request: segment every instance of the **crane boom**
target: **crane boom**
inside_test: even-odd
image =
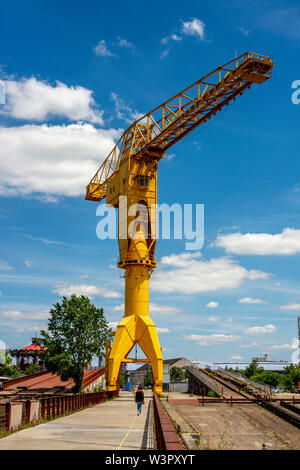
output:
[[[271,77],[273,65],[270,57],[250,52],[247,52],[214,70],[170,99],[137,120],[126,130],[87,186],[86,200],[100,201],[106,197],[106,185],[119,170],[121,163],[132,157],[140,159],[152,149],[163,156],[164,152],[195,128],[209,119],[254,83],[262,83]]]

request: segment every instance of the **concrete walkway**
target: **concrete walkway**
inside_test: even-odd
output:
[[[15,433],[7,437],[0,439],[0,450],[56,450],[83,450],[87,449],[110,450],[137,450],[153,448],[153,441],[152,426],[153,422],[152,413],[152,392],[145,391],[145,402],[141,415],[137,416],[133,393],[129,392],[120,392],[120,397],[112,400],[55,420],[24,430]]]

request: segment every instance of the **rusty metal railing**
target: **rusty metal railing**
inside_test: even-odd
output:
[[[182,445],[180,439],[176,433],[172,423],[167,414],[156,393],[154,391],[153,395],[154,415],[155,424],[156,442],[157,450],[184,450]]]

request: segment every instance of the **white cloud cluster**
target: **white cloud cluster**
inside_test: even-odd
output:
[[[171,35],[165,37],[161,39],[161,43],[165,45],[166,44],[170,42],[170,41],[174,41],[177,42],[182,40],[182,37],[179,36],[175,34],[171,34]]]
[[[28,269],[29,268],[31,267],[35,264],[33,262],[29,260],[25,260],[24,263]]]
[[[184,337],[187,340],[196,341],[199,345],[204,346],[208,346],[215,345],[226,342],[235,342],[239,340],[241,336],[233,335],[216,334],[206,335],[202,335],[192,334]]]
[[[238,302],[244,304],[267,304],[268,302],[261,299],[256,299],[249,297],[245,297],[240,299],[239,298]]]
[[[252,327],[250,328],[245,330],[245,333],[248,334],[260,334],[269,333],[273,333],[278,329],[272,324],[267,324],[269,325],[261,326]]]
[[[211,301],[207,303],[206,306],[208,308],[217,308],[219,305],[219,303],[214,301]]]
[[[57,81],[55,86],[44,81],[38,80],[34,77],[17,80],[8,80],[6,83],[6,104],[0,108],[0,112],[16,119],[35,121],[45,121],[52,117],[61,117],[66,118],[72,121],[81,121],[81,120],[103,125],[103,111],[99,110],[92,95],[92,91],[81,86],[71,86],[69,87],[65,84]]]
[[[299,310],[300,312],[300,304],[298,303],[291,303],[283,305],[280,306],[280,310]]]
[[[157,327],[156,329],[158,333],[170,333],[170,330],[167,328],[163,328]]]
[[[172,269],[160,269],[152,278],[151,287],[154,290],[163,293],[169,293],[174,292],[186,294],[194,294],[202,292],[207,292],[216,291],[224,289],[231,289],[239,287],[244,280],[268,279],[268,274],[258,270],[248,270],[242,266],[236,261],[226,257],[218,258],[214,258],[207,261],[198,260],[200,253],[185,253],[187,252],[176,255],[174,254],[162,258],[161,263],[164,268],[168,267]]]
[[[204,40],[205,30],[205,23],[197,18],[194,18],[189,21],[183,22],[182,23],[182,33],[187,35],[199,37],[202,40]]]
[[[0,261],[0,270],[5,270],[5,271],[14,269],[6,262],[2,261]]]
[[[121,294],[115,291],[104,288],[99,287],[92,285],[81,284],[79,285],[59,285],[54,287],[53,292],[63,296],[70,297],[73,293],[77,296],[87,296],[91,298],[95,296],[100,296],[106,298],[117,298],[121,297]]]
[[[234,354],[235,355],[233,355],[229,358],[235,360],[239,360],[243,359],[242,356]]]
[[[300,252],[300,229],[289,228],[285,228],[282,232],[277,234],[259,233],[250,233],[242,234],[238,232],[226,235],[218,235],[215,245],[219,247],[225,248],[226,252],[241,255],[292,255]]]
[[[132,43],[126,39],[124,38],[120,38],[122,37],[117,36],[118,44],[119,47],[123,47],[129,49],[134,49],[134,47],[133,43]]]
[[[44,310],[36,312],[24,312],[17,310],[11,310],[3,311],[1,312],[1,316],[14,320],[20,320],[25,319],[23,320],[31,319],[44,320],[48,318],[49,316],[49,310]]]
[[[218,316],[211,316],[207,318],[207,321],[211,322],[215,322],[213,323],[220,321],[220,317]]]
[[[111,95],[111,100],[114,101],[117,118],[125,121],[130,124],[134,121],[139,119],[144,116],[143,115],[126,104],[123,99],[119,97],[116,93],[112,92],[111,91],[110,97]]]
[[[84,193],[86,185],[113,147],[121,131],[97,129],[91,124],[78,123],[65,126],[53,125],[28,125],[6,128],[0,126],[0,194],[8,196],[23,195],[34,193],[42,193],[50,195],[56,195],[77,196]]]
[[[97,45],[93,48],[95,54],[99,56],[106,57],[117,57],[117,55],[109,51],[106,44],[106,42],[103,38],[103,40],[100,40]]]
[[[158,314],[164,316],[173,315],[177,315],[183,311],[181,309],[177,307],[160,304],[150,302],[149,305],[149,309],[150,315],[154,314]],[[115,306],[112,310],[117,311],[124,312],[125,308],[125,304],[120,304],[122,305]]]

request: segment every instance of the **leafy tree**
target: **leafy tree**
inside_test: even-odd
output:
[[[28,375],[36,373],[40,371],[40,368],[36,363],[32,363],[30,364],[26,367],[25,371],[24,371],[26,375]]]
[[[300,365],[296,365],[292,364],[284,368],[283,382],[286,388],[290,389],[294,389],[292,388],[296,387],[298,388],[298,383],[300,380]]]
[[[103,309],[96,308],[90,301],[88,297],[83,296],[79,297],[73,294],[70,299],[64,297],[61,303],[56,303],[50,311],[50,316],[48,322],[48,332],[42,330],[41,333],[42,338],[37,339],[38,343],[47,349],[41,353],[41,361],[46,368],[48,370],[59,375],[64,382],[72,378],[75,383],[73,390],[76,394],[80,391],[82,384],[84,369],[91,363],[93,356],[99,356],[111,332],[103,313]]]
[[[184,371],[180,368],[176,366],[174,366],[171,368],[170,375],[171,381],[175,382],[179,382],[184,380],[186,378],[185,375],[185,371]]]
[[[4,359],[4,363],[2,365],[0,362],[0,375],[3,376],[12,378],[16,378],[22,375],[22,371],[18,368],[12,365],[12,359],[9,354],[9,351],[5,351]]]
[[[263,371],[259,373],[252,376],[251,379],[252,379],[261,383],[263,383],[269,385],[273,387],[276,387],[281,383],[282,379],[281,375],[277,372],[269,371]]]
[[[144,386],[148,386],[153,384],[153,377],[152,368],[148,368],[150,369],[147,369],[144,379]]]
[[[244,371],[244,375],[249,378],[253,377],[254,375],[258,374],[264,370],[263,368],[258,366],[258,361],[253,359],[251,363],[246,367]]]

